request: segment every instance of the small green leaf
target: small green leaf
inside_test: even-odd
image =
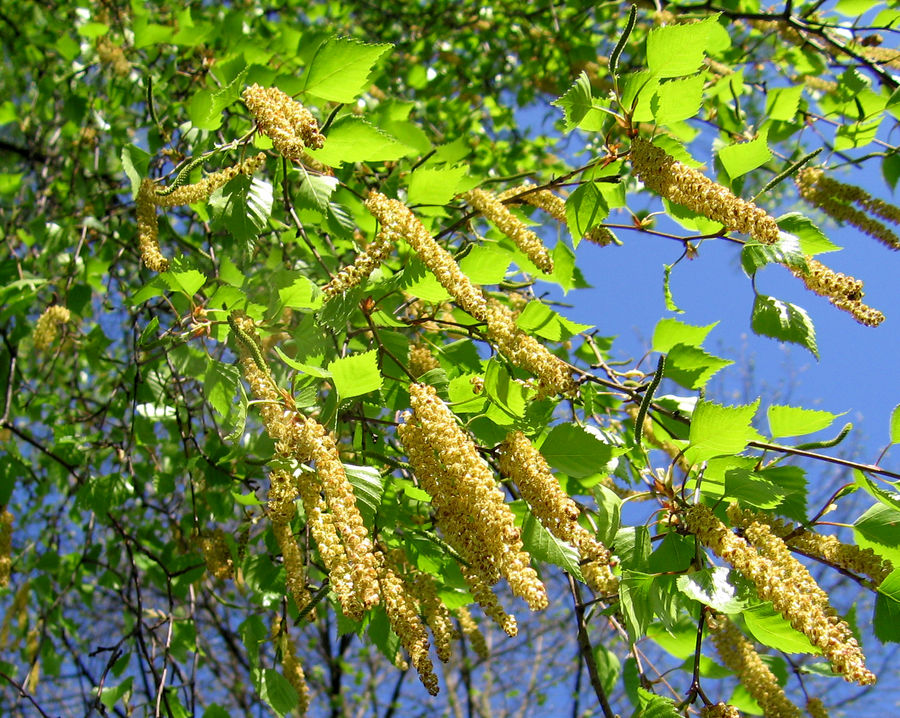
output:
[[[681,718],[681,713],[679,712],[675,703],[672,699],[652,693],[644,688],[638,688],[638,693],[640,701],[640,708],[637,714],[637,718]]]
[[[699,111],[704,85],[704,74],[698,74],[691,77],[671,80],[659,84],[656,95],[651,102],[656,122],[661,125],[671,124],[695,117]]]
[[[545,304],[539,301],[531,301],[522,312],[516,320],[517,326],[524,331],[551,341],[564,341],[581,332],[591,329],[592,326],[573,322],[560,315]]]
[[[594,434],[577,424],[564,423],[555,426],[540,447],[540,451],[550,466],[574,478],[584,478],[602,471],[616,453],[613,447],[599,440]]]
[[[818,359],[818,352],[814,326],[809,316],[804,309],[796,305],[776,299],[768,295],[756,295],[752,316],[752,330],[757,334],[771,337],[780,341],[796,343],[806,348]]]
[[[259,696],[280,716],[284,716],[295,708],[298,704],[298,696],[296,691],[282,674],[274,669],[265,668],[263,672],[263,678]]]
[[[758,137],[750,141],[733,144],[722,148],[718,153],[718,157],[730,178],[735,179],[761,166],[770,160],[772,156],[767,143],[767,131],[761,131]]]
[[[582,71],[573,84],[565,94],[551,104],[564,110],[564,132],[571,132],[592,108],[593,104],[590,82],[586,72]]]
[[[677,344],[668,351],[664,373],[665,377],[673,380],[685,387],[691,389],[700,389],[719,371],[734,362],[710,354],[698,347],[681,344]]]
[[[663,78],[680,77],[697,72],[702,65],[711,30],[711,25],[717,22],[718,13],[696,23],[690,24],[672,25],[651,29],[647,39],[646,48],[647,64],[650,70],[656,77]]]
[[[900,603],[896,597],[896,591],[890,596],[880,592],[880,588],[876,599],[873,624],[874,633],[877,639],[883,643],[891,642],[900,644]],[[897,589],[897,579],[891,581],[891,588]],[[885,582],[897,573],[896,569],[895,572],[888,576]]]
[[[375,467],[344,464],[345,473],[353,489],[358,507],[366,525],[372,526],[384,492],[384,484],[380,473]]]
[[[663,288],[665,305],[667,310],[678,313],[684,313],[684,311],[675,304],[672,292],[671,293],[670,282],[671,272],[674,265],[665,264],[664,267],[664,277]]]
[[[314,209],[323,214],[328,212],[331,196],[339,183],[337,178],[327,175],[312,175],[301,165],[299,170],[301,174],[301,178],[297,188],[296,202],[298,207]]]
[[[621,610],[624,617],[629,638],[633,643],[644,636],[651,621],[653,613],[650,604],[650,593],[654,576],[633,571],[624,571],[619,584],[619,594]]]
[[[794,119],[797,112],[802,93],[804,87],[801,82],[792,87],[772,89],[768,91],[766,99],[766,112],[770,120],[789,122]]]
[[[285,364],[294,369],[318,378],[327,378],[331,377],[331,372],[324,368],[295,360],[285,354],[280,347],[276,346],[274,348],[276,353]]]
[[[116,686],[105,686],[102,690],[99,697],[104,706],[109,710],[113,711],[118,701],[124,699],[124,704],[127,708],[128,698],[132,691],[133,677],[129,677]]]
[[[328,366],[336,390],[342,399],[363,395],[367,393],[381,388],[383,381],[378,365],[378,353],[374,349],[365,353],[355,354],[332,361]]]
[[[304,80],[304,90],[311,95],[331,102],[346,103],[352,102],[369,87],[372,70],[380,58],[392,48],[392,44],[368,44],[349,38],[330,37],[319,46],[308,64]]]
[[[812,410],[782,405],[771,405],[766,412],[772,438],[802,436],[820,431],[831,425],[835,419],[847,413],[835,414],[820,410]]]
[[[510,251],[495,244],[474,245],[459,262],[460,269],[473,283],[482,285],[499,283],[505,278],[512,256]]]
[[[689,463],[695,464],[716,456],[728,454],[736,454],[743,451],[749,441],[761,438],[752,427],[752,421],[759,405],[759,400],[749,405],[731,406],[724,406],[700,399],[697,403],[691,419],[690,436],[690,445],[685,455]]]
[[[855,484],[860,487],[884,505],[895,510],[900,511],[900,493],[884,490],[865,474],[854,468],[853,473],[855,480]]]
[[[575,247],[577,247],[581,240],[588,231],[602,222],[608,215],[609,209],[601,192],[593,182],[588,182],[579,186],[566,200],[566,221]]]
[[[763,644],[787,653],[797,653],[820,654],[820,649],[813,645],[805,635],[791,626],[790,622],[774,610],[770,602],[764,602],[750,608],[744,609],[741,614],[745,621],[749,631],[756,640]]]
[[[900,443],[900,405],[897,405],[892,412],[890,422],[890,440],[892,444]]]
[[[597,539],[608,546],[612,544],[621,527],[621,511],[622,499],[611,490],[599,483],[591,489],[597,506],[594,522],[596,526]]]
[[[460,185],[467,174],[468,168],[464,165],[454,167],[442,168],[420,167],[410,176],[407,200],[410,205],[424,204],[429,205],[445,205],[459,192]]]
[[[273,189],[271,183],[258,177],[250,178],[240,175],[210,196],[209,205],[214,221],[214,227],[226,229],[242,246],[254,241],[267,225],[273,206]]]
[[[325,144],[322,149],[309,153],[327,165],[336,167],[345,162],[353,163],[397,160],[411,154],[417,153],[416,149],[408,146],[361,118],[354,115],[345,115],[336,121],[329,130]]]
[[[522,527],[522,539],[525,550],[538,561],[552,564],[561,567],[579,581],[583,581],[579,564],[579,554],[574,548],[553,536],[529,511],[525,516]]]
[[[673,318],[664,318],[659,321],[654,330],[652,345],[653,351],[661,353],[667,353],[676,345],[680,344],[693,347],[699,347],[712,329],[716,326],[718,322],[701,327],[687,324]]]
[[[193,297],[206,282],[206,275],[195,269],[189,269],[179,270],[174,268],[160,275],[164,282],[174,291],[178,291],[183,293],[188,297]]]
[[[799,213],[793,212],[781,216],[777,220],[779,228],[784,232],[796,236],[799,241],[799,248],[801,253],[812,256],[819,254],[840,250],[839,246],[830,241],[814,223],[808,218]]]
[[[305,276],[300,276],[295,278],[291,284],[287,286],[279,288],[278,292],[280,301],[283,307],[287,307],[295,309],[319,309],[322,305],[322,294],[314,284]]]
[[[514,380],[501,362],[493,358],[488,363],[485,371],[484,382],[484,394],[510,419],[515,420],[524,417],[528,402],[530,391]]]
[[[152,156],[144,150],[133,144],[129,144],[122,148],[121,159],[124,170],[131,184],[132,193],[132,197],[136,197],[142,181],[149,174],[149,163]]]

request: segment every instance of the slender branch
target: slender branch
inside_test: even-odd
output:
[[[585,608],[582,602],[579,587],[571,575],[567,575],[571,594],[573,598],[575,616],[578,630],[577,639],[581,655],[587,667],[590,681],[599,702],[605,718],[614,718],[615,714],[612,710],[602,683],[588,633],[584,615]]]

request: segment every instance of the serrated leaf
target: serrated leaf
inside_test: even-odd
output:
[[[666,26],[652,29],[647,38],[646,48],[647,66],[656,77],[663,78],[681,77],[697,72],[702,65],[711,30],[711,25],[717,22],[718,13],[698,23]]]
[[[121,159],[124,170],[131,184],[132,196],[133,198],[137,196],[142,180],[149,174],[149,163],[152,156],[147,152],[133,144],[129,144],[122,148]]]
[[[698,326],[690,325],[673,318],[663,318],[656,325],[653,336],[652,345],[654,352],[667,353],[676,345],[680,344],[695,347],[701,346],[707,335],[719,323],[717,322],[704,326]]]
[[[201,287],[203,287],[206,281],[206,276],[201,272],[195,269],[187,269],[179,270],[174,268],[160,275],[163,281],[174,291],[178,291],[183,293],[189,297],[193,297]]]
[[[410,205],[422,204],[439,205],[447,204],[459,191],[462,180],[466,177],[468,169],[465,165],[455,167],[443,168],[419,167],[410,177],[407,195],[407,200]]]
[[[798,270],[804,273],[808,272],[808,265],[806,257],[800,247],[799,237],[784,232],[780,232],[779,240],[775,244],[767,245],[753,242],[749,242],[742,247],[741,262],[744,271],[750,278],[761,268],[769,264],[781,264],[789,268]]]
[[[222,124],[223,118],[222,114],[224,109],[238,100],[245,83],[246,69],[242,69],[232,80],[229,84],[215,91],[201,90],[192,97],[188,105],[188,115],[192,123],[197,129],[209,131],[217,130]]]
[[[574,478],[583,478],[602,471],[616,453],[611,445],[602,442],[593,434],[576,424],[563,423],[554,427],[541,446],[540,451],[550,466]]]
[[[670,124],[693,118],[698,114],[702,98],[704,83],[704,77],[702,73],[695,76],[671,80],[660,84],[651,104],[656,122],[662,125]]]
[[[551,104],[564,110],[564,132],[571,132],[592,108],[593,104],[590,82],[586,72],[582,71],[567,92]]]
[[[344,464],[345,473],[353,489],[357,504],[366,525],[372,525],[375,516],[381,503],[384,487],[380,472],[375,467]]]
[[[766,103],[766,113],[771,120],[789,122],[795,118],[804,87],[801,83],[792,87],[772,89],[767,92]]]
[[[294,279],[290,285],[279,288],[278,293],[282,307],[287,307],[295,309],[317,309],[322,306],[322,295],[318,288],[306,276],[299,276]]]
[[[893,642],[900,643],[900,603],[895,598],[879,593],[876,597],[873,625],[874,634],[881,643]]]
[[[578,552],[571,546],[561,541],[551,534],[529,511],[525,516],[521,530],[523,543],[525,550],[540,562],[550,563],[561,567],[579,581],[583,581],[579,564],[580,558]]]
[[[609,212],[608,206],[599,188],[592,181],[580,185],[565,201],[566,215],[566,221],[575,247],[577,247],[581,240],[588,231],[602,222],[607,216]]]
[[[343,163],[368,162],[397,160],[410,154],[418,153],[416,149],[408,146],[361,118],[354,115],[345,115],[336,121],[329,130],[325,144],[322,149],[309,153],[317,159],[330,166],[338,167]]]
[[[367,44],[351,38],[330,37],[319,46],[308,64],[304,79],[304,90],[311,95],[329,101],[343,103],[352,102],[369,87],[371,72],[378,60],[392,48],[392,44]]]
[[[900,443],[900,404],[893,409],[891,416],[889,434],[891,443],[894,444]]]
[[[713,457],[728,454],[736,454],[743,451],[749,441],[761,438],[753,428],[751,424],[759,404],[759,400],[749,405],[725,406],[700,399],[697,403],[691,419],[690,436],[690,444],[685,456],[689,463],[696,464]]]
[[[276,353],[283,362],[294,369],[318,378],[327,378],[331,377],[331,373],[327,369],[295,360],[285,354],[280,347],[276,346],[274,348]]]
[[[818,359],[818,352],[814,327],[811,319],[804,309],[796,305],[776,299],[768,295],[756,295],[751,322],[753,330],[756,334],[770,337],[780,341],[795,343],[807,349]]]
[[[664,274],[663,289],[665,305],[667,310],[681,314],[685,311],[681,309],[675,304],[670,285],[671,273],[674,265],[665,264],[664,267]]]
[[[383,381],[378,365],[378,357],[376,349],[363,353],[355,354],[336,359],[330,363],[327,367],[339,396],[344,399],[362,395],[381,388]]]
[[[540,301],[530,301],[516,320],[517,326],[524,331],[551,341],[564,341],[579,333],[592,328],[592,326],[573,322],[562,316]]]
[[[766,412],[772,438],[802,436],[820,431],[831,425],[835,419],[847,413],[835,414],[820,410],[812,410],[782,405],[771,405]]]
[[[781,486],[745,468],[735,468],[725,472],[724,494],[726,498],[735,499],[741,504],[763,509],[773,509],[781,505],[787,493]]]
[[[473,283],[481,285],[496,284],[504,280],[512,258],[510,251],[495,244],[475,245],[459,262],[460,269]]]
[[[632,121],[637,122],[648,122],[653,120],[652,99],[655,95],[659,84],[659,79],[650,71],[639,71],[626,74],[623,78],[621,105],[632,113]]]
[[[514,381],[502,363],[493,358],[487,365],[484,377],[484,393],[498,409],[510,419],[515,420],[523,418],[531,391],[518,382]],[[501,422],[504,417],[496,417],[495,421]]]
[[[772,156],[767,143],[767,131],[761,131],[758,137],[749,141],[733,144],[722,148],[718,154],[718,158],[730,178],[735,179],[761,166],[770,160]]]
[[[337,178],[329,175],[313,175],[300,166],[301,179],[297,187],[296,203],[298,207],[314,209],[324,214],[329,210],[331,197],[339,182]]]
[[[235,396],[237,395],[237,385],[240,381],[240,370],[234,364],[226,364],[209,358],[204,383],[204,394],[209,404],[223,417],[228,417],[232,409]]]
[[[633,642],[644,636],[652,618],[652,610],[650,604],[650,593],[654,576],[631,571],[625,571],[619,583],[619,594],[621,610],[624,617],[629,639]]]
[[[606,545],[612,544],[621,527],[621,511],[622,499],[611,490],[599,483],[591,489],[597,506],[594,522],[596,529],[597,539]]]
[[[677,709],[676,705],[672,699],[657,695],[643,688],[638,688],[638,693],[641,706],[635,718],[681,718],[681,715]]]
[[[689,389],[700,389],[719,371],[734,362],[710,354],[698,347],[681,344],[676,344],[667,354],[664,376]]]
[[[864,473],[854,468],[853,473],[855,480],[855,484],[863,489],[882,504],[896,511],[900,511],[900,493],[884,490]]]
[[[243,175],[239,175],[210,197],[209,204],[214,220],[214,225],[226,229],[241,245],[246,246],[254,240],[267,225],[273,206],[273,189],[271,183],[258,177],[249,178]]]
[[[764,602],[757,605],[743,610],[741,614],[745,621],[748,630],[757,641],[765,645],[787,653],[797,653],[820,654],[820,649],[813,645],[805,635],[791,626],[790,622],[774,610],[770,602]]]
[[[265,668],[263,671],[260,689],[260,696],[273,710],[278,716],[284,716],[298,705],[298,695],[296,691],[282,674],[274,669]]]

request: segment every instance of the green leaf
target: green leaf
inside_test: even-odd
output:
[[[238,100],[245,85],[246,68],[235,76],[229,84],[215,91],[201,90],[193,96],[188,106],[188,114],[192,123],[197,129],[211,131],[219,129],[223,121],[223,110]]]
[[[281,287],[278,291],[279,297],[282,307],[287,307],[295,309],[319,309],[322,305],[322,295],[318,288],[306,276],[298,276],[287,286]]]
[[[758,137],[750,141],[733,144],[722,148],[718,154],[718,158],[730,178],[735,179],[761,166],[770,160],[772,156],[767,143],[767,131],[761,131]]]
[[[408,155],[417,153],[417,150],[402,143],[392,136],[361,118],[354,115],[345,115],[336,121],[329,130],[325,144],[322,149],[309,152],[317,159],[330,166],[337,167],[344,163],[369,162],[398,160]]]
[[[591,489],[596,502],[597,507],[594,519],[597,539],[608,546],[612,544],[621,527],[621,511],[622,499],[611,490],[599,483]]]
[[[226,417],[230,414],[234,400],[237,395],[237,386],[240,381],[240,370],[234,364],[226,364],[209,358],[204,383],[204,393],[208,402],[221,416]]]
[[[512,258],[510,251],[495,244],[474,245],[459,262],[460,269],[473,283],[482,285],[497,284],[504,280]]]
[[[263,679],[260,688],[260,697],[280,716],[284,716],[295,708],[298,704],[298,696],[296,691],[282,674],[274,669],[265,668],[263,672]]]
[[[593,104],[590,82],[586,72],[582,71],[573,84],[565,94],[553,102],[552,105],[562,108],[564,112],[564,132],[571,132],[592,108]]]
[[[619,559],[622,566],[633,571],[645,571],[649,569],[649,559],[651,552],[651,544],[649,532],[646,526],[639,525],[635,526],[622,526],[611,543],[614,547],[614,553]]]
[[[124,170],[131,184],[132,194],[133,199],[137,196],[142,180],[149,175],[149,163],[152,156],[144,150],[133,144],[129,144],[122,148],[121,159]]]
[[[680,25],[672,25],[651,29],[647,38],[646,48],[647,64],[651,72],[658,78],[680,77],[697,72],[702,65],[711,30],[711,25],[717,22],[718,13],[697,23]]]
[[[317,378],[330,378],[332,373],[328,370],[318,366],[295,360],[285,354],[280,347],[276,346],[274,348],[276,353],[283,362],[290,367],[296,370]]]
[[[538,561],[552,564],[562,568],[579,581],[583,581],[579,564],[580,558],[578,552],[572,547],[553,536],[530,512],[526,513],[522,527],[522,539],[525,550]]]
[[[373,350],[336,359],[329,364],[327,368],[331,375],[337,394],[343,399],[359,396],[381,388],[383,381],[378,365],[378,358],[377,351]]]
[[[624,571],[619,584],[619,594],[621,610],[625,620],[626,628],[630,641],[634,642],[645,635],[652,618],[652,610],[650,604],[650,593],[654,576],[632,571]]]
[[[632,114],[632,121],[637,122],[648,122],[653,120],[652,106],[651,102],[659,85],[659,79],[649,71],[631,72],[624,76],[621,102],[623,107]]]
[[[772,89],[767,92],[766,103],[766,113],[770,120],[789,122],[793,120],[797,112],[802,93],[804,87],[801,82],[792,87]]]
[[[796,305],[765,295],[760,294],[756,296],[752,316],[752,328],[755,333],[764,336],[768,336],[780,341],[795,343],[807,349],[818,359],[818,352],[814,326],[809,316],[804,309]]]
[[[698,74],[691,77],[671,80],[661,83],[651,104],[656,122],[661,125],[671,124],[692,118],[698,114],[702,98],[704,83],[704,74]]]
[[[173,268],[168,271],[160,275],[163,281],[169,286],[171,290],[184,293],[188,297],[193,297],[206,282],[206,275],[195,269],[177,269]]]
[[[495,359],[488,361],[484,377],[484,394],[510,419],[515,420],[524,417],[531,391],[518,382],[514,381],[502,363]],[[508,420],[503,421],[503,417],[499,417],[496,420],[509,424]]]
[[[882,504],[895,510],[900,511],[900,493],[884,490],[864,473],[854,468],[853,473],[856,485],[863,489]]]
[[[588,231],[602,222],[608,216],[609,208],[599,188],[592,182],[582,183],[567,199],[565,204],[567,224],[575,247],[577,247],[581,240]]]
[[[681,309],[675,304],[672,292],[670,286],[670,276],[674,265],[665,264],[664,267],[664,278],[663,287],[665,306],[668,311],[679,313],[684,313],[684,310]]]
[[[900,154],[894,153],[886,155],[882,160],[881,168],[883,177],[885,181],[890,187],[895,192],[897,184],[900,179]]]
[[[344,464],[345,473],[353,489],[358,507],[366,525],[371,526],[374,522],[374,518],[380,505],[384,491],[384,485],[381,474],[376,468],[369,466],[360,466],[349,464]]]
[[[539,301],[530,301],[515,322],[519,328],[531,334],[553,341],[564,341],[581,332],[591,329],[592,325],[586,325],[573,322],[560,315],[545,304]]]
[[[773,509],[781,505],[787,493],[776,483],[768,480],[761,475],[744,468],[736,468],[725,471],[725,478],[724,493],[725,497],[738,500],[741,505],[764,509]]]
[[[300,166],[301,179],[297,187],[296,203],[298,207],[314,209],[323,214],[327,214],[330,204],[331,197],[339,183],[337,178],[327,175],[314,175],[307,172],[305,168]]]
[[[747,602],[738,595],[738,590],[729,580],[730,571],[723,567],[714,567],[692,572],[685,575],[679,576],[676,583],[680,591],[690,598],[711,607],[717,611],[724,613],[738,613],[747,607]]]
[[[665,377],[673,380],[685,387],[691,389],[700,389],[721,369],[734,363],[733,362],[710,354],[698,347],[681,344],[677,344],[668,351],[664,373]]]
[[[640,707],[636,713],[634,718],[682,718],[675,703],[672,699],[657,695],[643,688],[638,688],[638,693],[640,701]]]
[[[765,645],[787,653],[797,653],[820,654],[820,649],[813,645],[805,635],[791,626],[790,622],[774,610],[770,602],[764,602],[743,610],[741,615],[745,621],[748,630],[757,641]]]
[[[869,508],[853,525],[855,539],[858,545],[864,548],[871,548],[879,555],[890,560],[896,565],[900,564],[900,512],[882,504],[878,503]]]
[[[713,323],[703,327],[690,325],[673,318],[664,318],[659,321],[654,330],[652,345],[653,351],[661,353],[667,353],[675,346],[679,344],[698,348],[712,329],[716,326],[718,322]]]
[[[577,424],[563,423],[555,426],[540,447],[540,451],[550,466],[574,478],[584,478],[603,471],[606,465],[616,454],[614,447],[601,441],[592,433]]]
[[[392,48],[392,44],[367,44],[351,38],[330,37],[319,46],[308,64],[303,88],[307,93],[324,100],[341,103],[352,102],[369,87],[372,70],[379,59]]]
[[[243,175],[239,175],[210,197],[209,204],[214,220],[214,225],[226,229],[242,246],[254,241],[267,225],[273,206],[273,189],[271,183],[258,177],[249,178]]]
[[[685,454],[689,463],[696,464],[715,456],[742,452],[749,441],[761,438],[752,427],[751,423],[759,405],[759,400],[750,405],[724,406],[700,399],[697,403],[691,419],[690,436],[690,445]]]
[[[782,405],[771,405],[766,412],[772,438],[802,436],[820,431],[831,425],[835,419],[847,413],[835,414],[820,410],[812,410]]]
[[[596,642],[593,647],[594,658],[601,684],[607,695],[611,694],[615,688],[618,680],[621,669],[621,662],[614,652],[607,648],[600,642]]]
[[[890,443],[895,444],[900,443],[900,404],[893,409],[891,416],[889,433],[890,437]]]
[[[809,270],[805,256],[800,249],[799,239],[793,235],[781,233],[778,241],[771,245],[749,242],[742,247],[741,256],[741,264],[745,273],[752,278],[759,269],[769,264],[782,264],[789,268],[793,268],[805,273]]]
[[[411,205],[423,204],[430,205],[445,205],[459,192],[462,182],[467,175],[468,169],[464,164],[456,167],[441,168],[421,167],[411,174],[406,201]]]
[[[896,597],[896,592],[894,591],[892,597],[880,592],[876,598],[873,625],[874,634],[879,641],[883,643],[891,642],[900,644],[900,603]],[[893,580],[891,586],[892,590],[897,588],[897,581]],[[885,581],[895,575],[895,570]]]
[[[124,699],[123,704],[127,709],[128,699],[132,691],[133,677],[128,677],[121,683],[116,686],[104,686],[99,696],[100,700],[106,708],[112,711],[118,701]]]

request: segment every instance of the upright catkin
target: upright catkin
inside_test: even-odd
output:
[[[706,177],[701,173],[677,161],[662,149],[640,137],[635,137],[631,147],[631,160],[634,174],[647,187],[666,199],[722,224],[726,230],[747,234],[763,244],[773,244],[779,240],[779,230],[774,218],[753,203],[736,197],[730,190]]]

